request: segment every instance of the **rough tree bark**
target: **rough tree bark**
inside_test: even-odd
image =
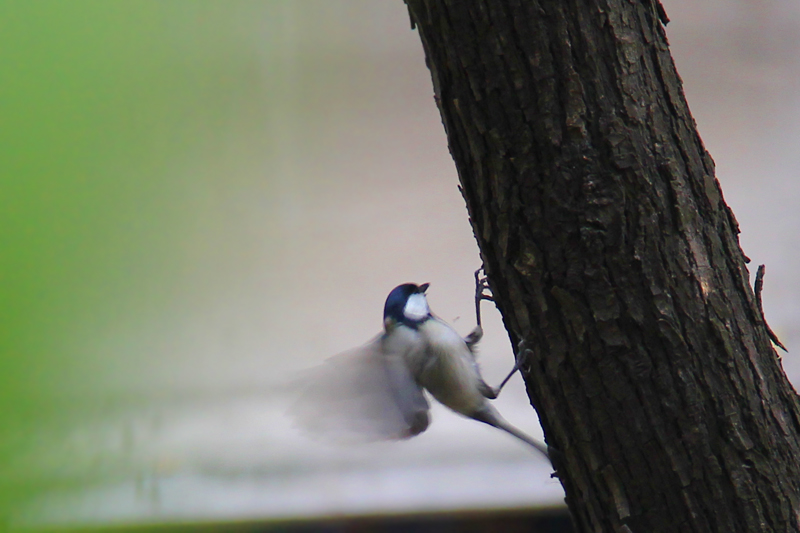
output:
[[[514,344],[524,338],[534,355],[524,375],[532,404],[538,411],[575,523],[580,531],[658,532],[800,531],[800,405],[772,347],[754,299],[734,216],[723,200],[712,162],[697,133],[662,29],[667,17],[656,0],[515,0],[405,0],[423,44],[438,103],[474,231],[497,304]]]

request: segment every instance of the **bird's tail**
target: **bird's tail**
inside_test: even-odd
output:
[[[514,436],[533,447],[542,454],[549,460],[548,448],[544,443],[540,442],[524,433],[515,427],[509,424],[505,420],[501,420],[501,424],[494,426],[505,431]]]
[[[485,407],[470,417],[502,430],[521,440],[534,448],[549,460],[548,447],[544,444],[526,434],[509,423],[491,406],[485,404]]]

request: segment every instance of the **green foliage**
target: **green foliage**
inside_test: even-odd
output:
[[[258,77],[253,50],[270,53],[269,37],[257,47],[243,42],[242,25],[270,24],[257,16],[263,5],[251,2],[117,2],[73,0],[69,2],[0,2],[0,492],[0,503],[18,500],[25,492],[36,492],[53,481],[53,474],[74,459],[68,452],[48,459],[31,454],[52,429],[90,405],[96,408],[111,400],[114,377],[137,365],[128,355],[103,351],[104,341],[122,331],[136,331],[132,324],[155,320],[179,290],[187,269],[216,183],[235,182],[236,178],[223,173],[227,161],[238,156],[231,152],[231,132],[257,127],[270,112],[269,101],[276,88]]]

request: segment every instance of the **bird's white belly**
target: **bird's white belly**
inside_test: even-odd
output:
[[[420,326],[419,330],[426,344],[425,357],[419,376],[420,384],[424,387],[441,403],[459,413],[470,415],[482,406],[485,400],[478,387],[480,382],[473,356],[463,339],[449,325],[432,318]]]

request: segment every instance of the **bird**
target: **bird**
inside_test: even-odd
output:
[[[328,359],[325,363],[309,372],[301,383],[299,394],[290,411],[299,426],[312,434],[323,435],[342,441],[363,440],[369,441],[406,439],[424,432],[430,424],[430,405],[426,393],[451,410],[466,417],[503,430],[529,445],[549,459],[547,446],[529,436],[506,421],[488,401],[496,398],[503,387],[524,362],[526,350],[520,347],[513,369],[496,389],[484,381],[477,363],[475,347],[484,334],[480,322],[480,299],[493,299],[482,293],[489,284],[476,273],[476,305],[478,326],[464,339],[447,323],[431,312],[426,295],[429,284],[404,283],[394,288],[386,298],[383,314],[383,331],[366,344]]]

